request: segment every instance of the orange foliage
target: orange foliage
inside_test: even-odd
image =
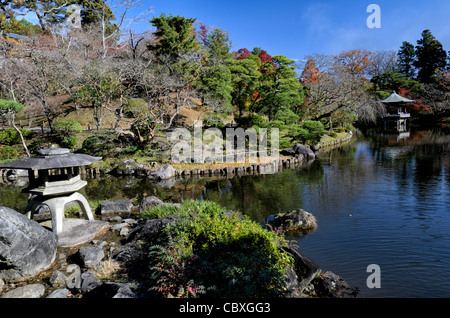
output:
[[[370,51],[357,49],[355,50],[345,51],[336,56],[336,61],[342,65],[343,65],[346,70],[352,75],[358,77],[363,77],[368,69],[373,63],[371,59],[372,54]]]
[[[320,73],[321,72],[317,69],[316,64],[313,58],[309,58],[301,75],[302,81],[305,85],[312,84],[317,84],[319,79]]]

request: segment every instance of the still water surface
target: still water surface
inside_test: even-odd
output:
[[[331,271],[341,276],[351,285],[360,289],[359,297],[450,297],[450,279],[447,274],[450,264],[450,134],[440,129],[434,129],[399,135],[387,135],[374,132],[358,133],[354,141],[344,147],[319,154],[318,159],[295,169],[287,169],[276,174],[236,177],[230,180],[209,178],[180,181],[170,187],[164,187],[144,180],[107,177],[88,180],[89,184],[81,191],[91,201],[124,198],[133,199],[136,205],[144,196],[155,195],[166,201],[178,202],[188,198],[217,201],[228,208],[241,211],[258,222],[276,213],[301,208],[315,215],[319,224],[315,232],[288,238],[297,241],[301,250],[315,261],[322,269]],[[0,204],[21,210],[27,197],[19,192],[21,188],[1,185],[0,190]],[[381,288],[369,289],[365,282],[370,274],[366,271],[369,264],[378,264],[381,270]]]

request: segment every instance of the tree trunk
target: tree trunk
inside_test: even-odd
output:
[[[15,116],[13,113],[11,117],[12,119],[12,124],[13,128],[17,131],[20,137],[22,145],[23,146],[26,153],[29,158],[31,156],[29,151],[27,147],[23,136],[21,131],[20,130],[15,124]]]

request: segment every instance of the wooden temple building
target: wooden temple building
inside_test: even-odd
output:
[[[408,103],[414,102],[414,100],[407,99],[398,95],[394,90],[393,93],[386,98],[380,101],[386,106],[386,113],[377,116],[378,122],[382,129],[386,131],[393,131],[402,132],[407,130],[407,119],[411,117],[407,110],[406,105]]]

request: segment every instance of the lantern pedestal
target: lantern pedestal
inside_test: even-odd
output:
[[[32,219],[38,207],[44,205],[48,206],[51,214],[52,231],[59,237],[64,233],[64,206],[70,202],[75,202],[79,204],[84,214],[85,219],[90,222],[94,221],[93,214],[86,198],[81,194],[77,192],[88,183],[80,178],[80,167],[91,164],[101,159],[101,157],[94,157],[83,154],[70,153],[69,149],[52,147],[51,148],[39,150],[36,156],[19,159],[13,162],[1,165],[0,168],[9,169],[20,169],[28,171],[29,185],[23,192],[28,193],[32,195],[28,202],[25,213],[31,219]]]

